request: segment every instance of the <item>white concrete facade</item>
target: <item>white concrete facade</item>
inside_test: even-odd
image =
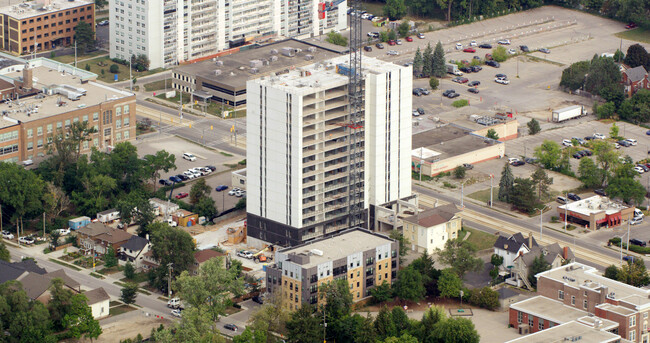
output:
[[[348,77],[337,72],[337,65],[348,63],[348,56],[341,56],[325,62],[311,65],[282,75],[247,81],[247,213],[298,229],[306,228],[301,240],[318,237],[347,228],[349,131],[345,124],[349,122]],[[358,130],[362,144],[358,149],[362,163],[364,187],[363,208],[368,209],[370,205],[378,205],[411,195],[410,169],[412,72],[410,67],[404,67],[372,58],[365,58],[363,65],[365,84],[365,113],[361,114],[363,128]]]

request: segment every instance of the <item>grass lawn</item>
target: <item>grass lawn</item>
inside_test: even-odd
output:
[[[232,107],[225,105],[216,102],[210,101],[205,109],[208,114],[215,115],[221,117],[222,110],[230,112],[229,118],[241,118],[245,117],[246,113],[246,109],[240,109],[235,111],[233,116],[233,111]],[[176,91],[176,97],[166,98],[164,94],[157,94],[156,96],[157,98],[172,102],[176,104],[180,104],[181,92]],[[182,93],[182,100],[184,105],[188,105],[191,101],[191,97],[189,93]],[[199,104],[193,107],[195,110],[202,111],[203,107]],[[154,84],[158,82],[165,82],[163,81],[158,81],[145,85],[145,90],[150,91],[147,87],[151,84]]]
[[[361,9],[369,12],[375,15],[383,16],[383,9],[385,5],[384,3],[378,2],[369,2],[365,1],[361,3]]]
[[[88,59],[100,56],[108,56],[108,53],[105,51],[99,50],[87,54],[79,55],[77,57],[77,61]],[[59,62],[64,63],[74,63],[74,54],[70,54],[72,55],[66,55],[56,56],[52,59]],[[84,62],[77,64],[78,68],[82,68],[85,66]]]
[[[125,313],[135,310],[136,309],[128,305],[120,305],[122,306],[114,307],[109,309],[109,315],[112,316],[116,316]]]
[[[471,244],[473,245],[479,250],[489,249],[492,248],[497,238],[495,235],[490,234],[474,229],[466,227],[462,227],[464,228],[459,233],[459,239],[463,239],[468,232],[472,233],[467,240]]]
[[[108,275],[116,273],[123,270],[123,267],[121,266],[117,266],[113,267],[107,268],[102,268],[102,269],[98,271],[98,273],[104,275]]]
[[[625,39],[630,40],[646,43],[650,43],[650,30],[641,28],[635,28],[637,29],[628,30],[617,33],[615,36]]]
[[[466,196],[468,196],[468,197],[479,201],[483,203],[487,204],[490,199],[490,188],[472,193]],[[498,197],[499,188],[500,187],[497,186],[493,187],[493,201],[498,201],[497,197]]]
[[[115,64],[106,54],[106,56],[94,58],[84,62],[78,63],[78,68],[85,69],[87,64],[90,68],[90,72],[97,74],[99,80],[109,83],[114,83],[114,74],[110,73],[109,70],[111,65]],[[128,66],[117,64],[119,68],[118,77],[118,81],[125,81],[129,80],[129,70]],[[161,68],[141,72],[136,72],[134,69],[132,73],[133,78],[137,78],[165,71]],[[101,70],[104,70],[104,74],[102,74]]]
[[[64,262],[57,260],[58,259],[49,258],[50,261],[58,264],[75,270],[78,271],[82,270],[82,269]]]
[[[163,90],[167,89],[167,91],[172,90],[171,86],[173,81],[169,80],[158,80],[160,81],[155,81],[150,83],[144,84],[145,91],[151,92],[152,91]],[[166,86],[165,88],[165,84],[166,82]]]
[[[109,307],[113,307],[118,306],[122,304],[122,302],[116,301],[110,301],[109,303]]]
[[[226,308],[225,311],[226,316],[228,316],[239,312],[243,310],[241,309],[239,309],[231,306],[231,307]]]
[[[102,275],[92,272],[89,274],[94,277],[99,279],[103,279],[104,277]]]
[[[134,279],[129,279],[125,277],[125,278],[120,279],[120,281],[127,282],[139,283],[147,281],[148,279],[147,273],[142,272],[140,273],[135,274]]]

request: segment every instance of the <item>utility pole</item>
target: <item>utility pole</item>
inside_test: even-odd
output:
[[[490,208],[492,208],[493,200],[493,181],[494,175],[492,174],[490,174]]]
[[[131,56],[129,62],[129,70],[130,88],[131,93],[133,90],[133,86],[132,69],[132,62],[133,56]]]
[[[630,232],[630,215],[628,215],[628,224],[627,241],[627,245],[626,247],[627,253],[629,256],[629,248]]]
[[[234,132],[235,148],[237,145],[237,117],[235,108],[233,106],[234,123]]]
[[[419,180],[421,183],[422,179],[422,174],[423,156],[423,149],[421,146],[420,151],[420,159],[419,176]]]
[[[171,290],[171,274],[173,269],[172,267],[173,263],[170,263],[166,266],[168,266],[168,296],[171,300],[172,291]]]
[[[45,212],[43,212],[43,238],[45,238]]]
[[[76,69],[77,67],[77,42],[75,39],[75,44],[74,48],[75,54],[75,63],[74,65]]]

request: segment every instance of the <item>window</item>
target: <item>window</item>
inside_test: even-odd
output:
[[[588,308],[588,300],[583,300],[583,308],[586,309]]]
[[[73,118],[73,123],[75,123],[79,122],[79,118],[78,117],[74,117],[76,118]]]
[[[52,124],[48,124],[47,127],[47,133],[49,133],[47,134],[52,133],[53,129]]]
[[[27,136],[28,138],[32,138],[33,136],[33,129],[28,129],[27,132]]]
[[[100,113],[96,112],[94,113],[93,114],[93,121],[98,121],[99,115],[99,114]]]
[[[575,296],[572,296],[571,299],[571,305],[574,305],[575,307],[575,299],[576,301]]]
[[[84,115],[82,118],[83,123],[84,122],[88,122],[88,115]]]
[[[116,135],[116,140],[119,141],[122,139],[122,134],[119,132],[117,132]]]
[[[130,118],[128,117],[124,117],[123,121],[124,127],[128,127],[130,122]]]
[[[98,138],[94,138],[93,141],[93,146],[97,147],[99,145],[98,142],[99,141]]]
[[[57,123],[57,130],[61,129],[62,127],[62,122],[60,121],[58,122]]]
[[[33,141],[32,143],[31,141],[27,143],[27,150],[32,150],[33,148]]]
[[[558,299],[563,300],[564,298],[564,291],[560,290],[558,292]]]
[[[42,127],[38,127],[37,130],[37,134],[38,136],[42,136],[43,134],[43,129]]]
[[[122,123],[120,119],[117,119],[116,122],[116,128],[118,128],[118,129],[122,127]]]
[[[70,127],[70,120],[68,119],[69,120],[65,120],[65,127],[66,129]]]
[[[632,327],[636,325],[636,316],[634,315],[629,318],[629,327]]]
[[[528,317],[528,324],[532,329],[534,326],[534,316],[530,315]]]
[[[130,135],[129,131],[124,131],[123,134],[125,140],[128,140],[129,139],[129,135]]]
[[[110,136],[111,134],[111,128],[105,128],[104,131],[104,136]]]
[[[83,149],[88,149],[89,145],[89,142],[87,141],[83,141]]]
[[[43,146],[43,140],[41,139],[40,138],[37,142],[37,146],[38,148],[42,148]]]
[[[121,112],[122,108],[118,106],[118,107],[115,108],[115,112],[116,116],[120,116],[122,111]]]
[[[643,319],[647,319],[648,317],[648,312],[644,312],[643,315]]]
[[[544,329],[544,324],[543,326],[544,322],[543,319],[539,318],[541,319],[538,319],[538,330],[540,331]]]
[[[629,340],[631,341],[635,341],[636,332],[635,330],[631,330],[629,333]]]

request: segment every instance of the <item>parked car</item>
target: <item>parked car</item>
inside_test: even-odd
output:
[[[391,50],[387,52],[387,55],[394,56],[400,55],[399,54],[399,52],[395,50]]]
[[[177,199],[182,199],[187,197],[190,195],[186,192],[182,192],[178,193],[175,197]]]
[[[181,307],[181,302],[180,298],[175,297],[175,298],[170,299],[167,304],[167,307],[176,309]]]
[[[514,157],[512,158],[508,158],[508,163],[512,165],[514,162],[521,161],[518,158]]]
[[[567,196],[570,200],[574,201],[578,201],[581,200],[581,197],[580,197],[574,193],[568,193]]]
[[[455,90],[451,89],[447,89],[449,90],[445,90],[442,94],[443,96],[447,97],[450,95],[448,94],[455,93]]]
[[[474,73],[481,71],[482,69],[482,67],[480,66],[472,66],[469,68],[473,71],[471,72],[476,72]]]
[[[635,146],[637,145],[637,141],[635,139],[629,138],[624,140],[629,143],[631,146]]]
[[[650,168],[643,164],[638,164],[637,166],[643,169],[645,173],[646,172],[649,172],[650,170]]]
[[[471,47],[470,47],[463,49],[463,52],[471,53],[475,53],[476,51],[476,49]]]
[[[419,112],[415,110],[413,110],[412,113],[413,116],[416,117],[420,116]]]
[[[521,51],[524,52],[530,52],[529,48],[525,45],[521,45],[520,48]]]
[[[188,153],[183,153],[182,157],[184,158],[182,159],[185,159],[189,161],[196,161],[196,156],[192,155],[194,154]]]
[[[22,236],[24,237],[19,237],[18,242],[21,243],[28,245],[34,244],[35,241],[33,237],[27,236]]]
[[[425,37],[426,36],[422,33],[418,33],[417,36],[419,39],[424,39]]]
[[[581,151],[584,153],[584,156],[592,156],[593,153],[589,150],[585,150]]]
[[[263,304],[264,303],[262,298],[259,296],[255,296],[251,299],[255,302],[259,304]]]
[[[104,26],[109,25],[109,21],[107,20],[102,20],[104,21],[101,21],[96,25],[100,26]]]
[[[248,259],[252,259],[253,255],[254,254],[246,250],[241,250],[237,252],[237,256],[243,257]]]
[[[568,139],[563,139],[562,141],[562,145],[569,147],[572,147],[573,145],[572,141]]]
[[[501,39],[503,40],[499,40],[497,43],[501,45],[510,45],[511,43],[509,39]]]
[[[71,231],[70,228],[61,228],[63,229],[59,229],[53,230],[53,231],[58,233],[60,236],[64,236],[70,234]]]
[[[492,60],[488,60],[490,61],[486,61],[486,65],[496,68],[499,68],[500,66],[501,65],[497,62]]]
[[[166,179],[161,179],[159,180],[159,184],[160,184],[164,186],[168,186],[172,185],[172,182]]]
[[[577,152],[573,154],[573,157],[577,159],[580,159],[585,156],[580,152]]]
[[[480,85],[480,81],[474,80],[476,81],[472,81],[468,83],[468,86],[474,87]]]
[[[621,140],[617,142],[620,145],[626,147],[628,147],[632,145],[631,143],[625,140]]]
[[[499,73],[500,74],[496,74],[495,77],[495,78],[500,79],[507,79],[507,75]]]
[[[5,239],[13,239],[14,237],[14,235],[8,231],[6,230],[2,230],[2,237]]]
[[[472,73],[473,69],[472,71],[471,67],[463,67],[459,68],[460,71],[466,73]]]
[[[479,47],[479,48],[488,49],[492,49],[492,45],[491,44],[483,43],[484,44],[480,44]]]
[[[377,43],[375,46],[379,49],[384,49],[384,45],[381,43]]]
[[[550,54],[551,51],[549,49],[545,48],[541,48],[540,50],[539,48],[539,51],[546,54]]]
[[[183,175],[185,175],[188,179],[192,179],[196,178],[195,174],[193,172],[189,171],[185,171],[184,173],[183,171]]]
[[[233,324],[227,323],[229,324],[224,324],[224,328],[232,331],[238,331],[238,327],[234,324]]]
[[[630,239],[630,244],[632,244],[645,247],[646,246],[646,242],[644,241],[638,240],[640,239],[636,239],[632,238],[634,239]]]
[[[473,169],[474,167],[473,165],[468,163],[464,163],[462,166],[466,169],[469,170]]]
[[[189,177],[183,174],[179,174],[175,176],[182,181],[186,181],[189,180]]]
[[[413,38],[410,36],[408,36],[404,39],[408,42],[413,42]]]
[[[507,85],[509,84],[509,80],[507,79],[501,79],[495,78],[495,82],[500,84]]]
[[[629,261],[633,263],[634,261],[634,256],[632,256],[626,255],[628,256],[624,256],[623,259],[625,261]]]
[[[525,158],[525,162],[530,164],[534,164],[538,162],[539,161],[535,158],[532,158],[528,157],[530,158]]]
[[[573,137],[570,139],[575,140],[581,145],[583,145],[587,142],[583,139],[578,137]]]
[[[365,46],[364,49],[364,51],[369,52],[373,51],[372,50],[372,47],[368,46]]]
[[[240,190],[236,192],[235,191],[235,196],[238,197],[242,197],[246,195],[246,191],[244,190]]]
[[[512,165],[512,166],[516,166],[514,167],[518,166],[525,165],[525,162],[523,161],[515,161],[517,162],[513,162]]]
[[[208,165],[204,167],[207,168],[213,171],[213,172],[216,171],[216,167],[214,166]]]
[[[400,39],[398,39],[394,42],[398,45],[402,45],[402,40]]]
[[[236,192],[240,190],[241,189],[234,187],[236,188],[234,188],[230,191],[229,191],[228,195],[234,196]]]
[[[603,196],[606,196],[607,194],[604,189],[595,189],[594,192],[595,194]]]
[[[417,108],[416,110],[420,115],[424,115],[425,113],[424,109],[422,108]]]
[[[643,222],[643,218],[641,217],[637,217],[630,220],[630,225],[635,225],[639,224]]]
[[[513,55],[517,53],[517,51],[515,49],[511,48],[512,49],[509,49],[508,48],[507,53]]]
[[[479,92],[480,91],[476,88],[468,88],[468,92],[475,94],[478,94]]]
[[[171,312],[171,313],[173,316],[181,318],[182,317],[181,310],[179,309],[173,309]]]
[[[631,22],[624,27],[627,29],[632,29],[637,27],[637,25],[635,23]]]
[[[224,190],[228,189],[228,186],[224,185],[220,185],[218,186],[214,189],[218,192],[224,191]]]
[[[387,42],[389,46],[393,46],[397,45],[396,41],[394,40],[390,40]]]
[[[644,173],[645,171],[644,169],[638,166],[634,166],[636,167],[632,168],[640,174]]]
[[[429,95],[430,93],[430,91],[428,89],[424,88],[419,88],[423,95]]]
[[[457,97],[461,95],[458,93],[452,93],[447,96],[447,97],[451,99],[455,98],[456,97]]]
[[[457,51],[458,50],[462,50],[463,49],[463,45],[460,43],[456,43],[455,47]]]
[[[570,201],[568,199],[562,196],[558,196],[556,199],[557,202],[561,204],[566,204]]]
[[[594,139],[605,139],[605,135],[603,134],[598,133],[594,133],[593,136]]]

